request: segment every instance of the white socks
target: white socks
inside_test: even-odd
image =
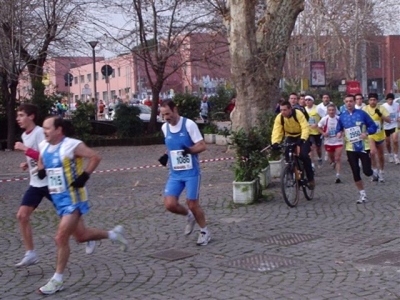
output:
[[[58,282],[62,282],[63,280],[63,274],[55,273],[52,278],[53,279],[57,281]]]

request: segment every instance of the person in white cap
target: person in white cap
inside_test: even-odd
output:
[[[322,166],[322,155],[321,144],[322,146],[321,134],[318,128],[318,124],[322,117],[318,114],[317,107],[314,103],[314,98],[309,95],[305,95],[306,105],[306,110],[309,116],[308,122],[310,127],[309,141],[311,145],[311,157],[313,162],[315,157],[315,152],[317,153],[318,161],[318,167]]]

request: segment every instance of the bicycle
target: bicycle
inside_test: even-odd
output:
[[[310,189],[308,185],[308,181],[306,176],[303,163],[293,151],[296,147],[296,143],[284,143],[280,146],[287,152],[287,159],[286,164],[281,174],[280,180],[281,184],[281,188],[284,200],[289,207],[294,207],[298,204],[299,200],[299,194],[300,188],[302,188],[304,196],[309,201],[313,199],[314,195],[314,189]]]

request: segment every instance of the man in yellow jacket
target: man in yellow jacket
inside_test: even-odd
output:
[[[312,169],[311,160],[309,155],[310,149],[310,143],[307,141],[309,137],[309,125],[303,113],[297,109],[293,109],[288,101],[285,101],[280,104],[280,112],[276,117],[274,123],[271,140],[273,149],[279,148],[279,145],[285,137],[287,143],[296,143],[297,146],[295,151],[303,162],[305,171],[308,181],[309,189],[315,189],[314,173]],[[285,157],[287,158],[286,152]]]

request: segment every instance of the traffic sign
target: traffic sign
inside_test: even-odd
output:
[[[106,78],[112,74],[113,72],[113,68],[109,65],[104,65],[101,69],[101,71],[102,75],[106,77]]]

